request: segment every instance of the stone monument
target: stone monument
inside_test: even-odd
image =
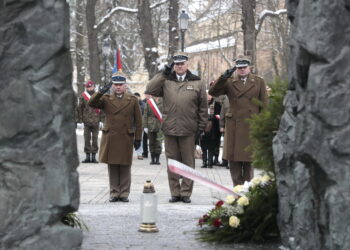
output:
[[[287,0],[288,14],[291,24],[291,28],[289,76],[289,90],[284,102],[286,108],[281,121],[279,130],[273,145],[279,197],[279,223],[283,244],[291,249],[350,249],[350,132],[350,0],[339,0],[329,1]]]
[[[66,0],[0,0],[0,101],[1,105],[0,120],[0,249],[56,250],[80,249],[82,238],[81,230],[71,228],[60,223],[62,216],[79,208],[79,189],[77,168],[78,164],[73,108],[74,98],[71,81],[72,68],[69,50],[69,12]]]

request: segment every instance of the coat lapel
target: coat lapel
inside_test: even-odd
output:
[[[118,101],[117,97],[113,94],[114,95],[111,95],[110,99],[113,106],[115,106],[114,114],[116,114],[126,107],[130,102],[131,100],[130,96],[125,93],[124,94],[120,101],[119,99]]]
[[[239,81],[239,84],[240,82],[242,86],[243,85],[243,89],[242,90],[239,94],[238,96],[240,96],[247,92],[248,91],[252,88],[254,87],[254,79],[251,79],[251,75],[249,74],[246,80],[245,84],[243,84]]]
[[[233,86],[238,92],[239,93],[243,91],[244,87],[244,85],[236,75],[233,80]]]

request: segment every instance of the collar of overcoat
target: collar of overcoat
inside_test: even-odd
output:
[[[237,96],[239,97],[248,91],[252,88],[254,87],[254,77],[253,79],[250,73],[249,73],[245,82],[245,84],[244,85],[238,76],[239,75],[235,75],[233,79],[233,87],[237,89],[238,90],[238,94]]]
[[[201,78],[196,75],[192,74],[191,71],[187,70],[186,72],[186,76],[185,77],[184,82],[187,81],[192,81],[201,80]],[[176,73],[174,70],[169,77],[168,79],[174,81],[178,82],[177,75],[176,77]]]
[[[130,104],[131,100],[131,96],[129,94],[125,93],[124,93],[122,98],[119,101],[115,94],[110,95],[110,97],[109,98],[113,106],[116,108],[114,112],[112,113],[116,114],[122,110],[123,109]]]

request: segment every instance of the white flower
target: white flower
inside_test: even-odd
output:
[[[264,184],[265,184],[269,181],[270,181],[271,178],[269,177],[271,176],[265,175],[262,177],[261,178],[261,183]]]
[[[240,197],[237,201],[237,204],[241,206],[245,206],[249,205],[249,199],[245,196]]]
[[[257,177],[255,177],[249,182],[251,182],[251,186],[254,187],[260,184],[261,182],[261,178]]]
[[[242,192],[245,193],[249,192],[249,187],[250,189],[251,183],[246,181],[245,181],[243,185]]]
[[[243,188],[243,186],[241,185],[236,185],[233,189],[233,190],[235,193],[239,193],[242,192]]]
[[[235,216],[231,216],[229,219],[229,224],[230,226],[235,228],[239,226],[240,222],[239,218],[238,218]]]
[[[226,197],[226,202],[227,204],[231,204],[235,201],[235,197],[231,195],[230,195]]]

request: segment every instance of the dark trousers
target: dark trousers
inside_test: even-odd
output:
[[[171,136],[165,135],[165,153],[167,158],[173,159],[183,163],[187,165],[192,168],[195,168],[194,160],[195,140],[194,136]],[[168,170],[168,177],[171,196],[175,196],[190,197],[192,193],[193,187],[193,181],[182,176],[182,181],[180,184],[180,175],[172,173]]]
[[[127,198],[129,196],[131,183],[131,167],[130,165],[110,164],[108,166],[109,181],[110,191],[110,197],[122,198],[126,197]]]
[[[147,133],[143,133],[143,139],[142,137],[143,141],[143,145],[142,143],[143,147],[143,155],[144,157],[148,157],[148,135]]]
[[[84,152],[87,153],[97,153],[98,151],[98,141],[99,125],[88,125],[84,124]]]
[[[243,162],[229,161],[229,165],[231,176],[234,186],[244,184],[245,181],[250,181],[253,177],[253,173],[254,169],[250,162]]]

